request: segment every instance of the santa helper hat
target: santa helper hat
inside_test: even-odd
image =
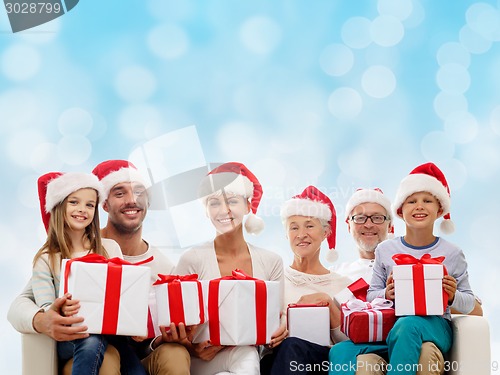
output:
[[[110,160],[99,163],[92,172],[101,182],[103,186],[104,194],[102,201],[107,199],[111,190],[116,184],[126,182],[138,182],[146,186],[145,180],[135,166],[135,165],[128,161],[124,160]]]
[[[245,228],[248,233],[258,235],[264,228],[264,223],[262,219],[256,215],[258,207],[262,197],[263,192],[262,187],[256,176],[242,163],[234,162],[228,162],[217,167],[210,171],[201,183],[200,194],[205,205],[210,195],[218,192],[224,190],[224,192],[243,196],[250,200],[250,206],[251,210],[244,224]]]
[[[65,173],[59,172],[50,172],[43,175],[38,178],[38,192],[42,217],[45,228],[48,232],[51,211],[68,196],[75,191],[85,188],[91,188],[97,190],[99,199],[102,199],[103,195],[103,190],[102,185],[96,176],[88,173],[72,172]]]
[[[393,210],[397,216],[406,198],[417,192],[428,192],[435,196],[439,201],[443,212],[443,220],[440,225],[441,232],[448,234],[453,233],[454,229],[454,224],[451,220],[450,211],[450,206],[451,202],[449,186],[443,173],[434,163],[426,163],[418,166],[410,172],[410,174],[401,181],[393,205]]]
[[[387,216],[389,220],[393,220],[391,218],[391,203],[389,199],[384,195],[383,191],[379,188],[360,188],[351,196],[346,205],[345,214],[345,220],[347,224],[352,212],[355,207],[361,204],[366,203],[374,203],[378,204],[384,208]],[[392,224],[389,229],[390,236],[393,236],[394,232],[394,227]]]
[[[285,223],[288,218],[295,215],[301,216],[312,217],[325,220],[330,224],[331,232],[327,238],[328,246],[330,250],[328,253],[326,258],[328,262],[333,262],[337,259],[338,255],[335,250],[336,242],[336,212],[333,204],[328,197],[314,186],[307,186],[301,194],[294,196],[283,204],[280,213],[283,223]]]

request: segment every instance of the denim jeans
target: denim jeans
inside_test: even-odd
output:
[[[57,343],[57,349],[59,358],[63,361],[66,361],[73,357],[72,375],[98,375],[103,359],[108,342],[105,336],[92,334],[89,337],[82,339]]]
[[[120,336],[110,336],[91,334],[88,338],[64,342],[58,342],[57,347],[59,359],[66,361],[73,357],[72,375],[98,375],[108,343],[113,345],[118,351],[120,355],[120,366],[122,375],[146,375],[146,372],[134,350],[128,345],[128,337]]]
[[[130,344],[131,338],[123,336],[107,336],[108,342],[115,347],[118,351],[120,355],[120,361],[121,375],[147,375],[146,371],[139,358],[134,348]]]
[[[327,346],[323,346],[295,337],[288,337],[278,346],[274,348],[272,353],[263,357],[261,361],[261,374],[279,375],[286,374],[327,374],[329,367],[328,357],[330,348]]]

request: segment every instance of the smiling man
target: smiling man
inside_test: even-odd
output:
[[[158,278],[157,274],[172,274],[174,267],[173,263],[157,248],[152,246],[142,238],[143,222],[146,216],[149,205],[149,198],[144,178],[132,163],[124,160],[108,160],[97,165],[92,172],[99,178],[103,185],[104,194],[102,208],[108,215],[106,226],[101,230],[102,237],[115,240],[120,246],[125,260],[134,263],[153,257],[152,261],[145,264],[151,268],[152,283]],[[148,374],[152,375],[171,374],[181,375],[189,374],[190,362],[190,356],[184,346],[178,343],[186,337],[184,327],[170,326],[170,332],[161,327],[162,334],[149,343],[149,348],[141,348],[147,351],[137,350],[144,345],[138,344],[136,349]]]
[[[345,213],[345,219],[349,230],[356,244],[359,255],[358,259],[351,263],[343,263],[336,267],[334,266],[335,271],[352,279],[356,280],[361,277],[368,283],[371,281],[372,271],[375,258],[375,248],[393,232],[393,228],[391,214],[391,203],[387,197],[383,194],[382,190],[377,188],[373,189],[358,189],[351,197],[347,203]]]

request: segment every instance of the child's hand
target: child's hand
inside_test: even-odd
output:
[[[395,298],[394,280],[393,279],[392,273],[388,276],[386,284],[385,298],[389,300],[394,300]]]
[[[136,342],[141,342],[147,339],[147,336],[131,336],[132,340],[134,340]]]
[[[443,288],[448,295],[448,304],[450,305],[453,303],[455,295],[457,288],[457,283],[455,278],[450,275],[445,275],[443,278]]]
[[[67,294],[66,296],[66,300],[61,308],[61,312],[63,316],[72,316],[77,314],[80,308],[79,300],[73,300],[71,294]]]

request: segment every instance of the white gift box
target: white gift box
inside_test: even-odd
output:
[[[397,265],[393,267],[393,275],[395,291],[395,316],[412,315],[443,315],[447,304],[447,295],[444,291],[442,285],[442,281],[444,274],[444,267],[440,264],[426,264],[422,265]]]
[[[209,281],[202,281],[202,285],[207,322],[199,327],[193,341],[196,343],[208,340],[214,345],[258,345],[270,342],[272,334],[279,328],[281,307],[280,286],[278,281],[246,280],[223,280],[218,279]],[[261,295],[264,289],[265,295]]]
[[[169,283],[158,284],[153,287],[156,295],[156,306],[157,310],[158,324],[162,326],[169,326],[172,321],[177,325],[182,321],[186,326],[193,325],[197,325],[204,322],[204,308],[201,284],[197,281],[176,281]]]
[[[287,320],[289,335],[291,337],[297,337],[319,345],[326,346],[330,346],[330,310],[328,306],[317,306],[292,304],[288,306],[287,313]]]
[[[147,338],[153,338],[162,334],[159,327],[157,306],[156,295],[153,288],[152,288],[149,294],[148,303],[148,314],[147,331],[148,329]]]
[[[150,268],[146,266],[126,265],[112,265],[108,263],[89,263],[81,261],[73,261],[70,265],[70,269],[67,281],[67,292],[72,293],[72,298],[80,301],[80,309],[77,315],[84,317],[84,322],[77,325],[84,325],[88,327],[88,333],[135,336],[147,336],[148,298],[150,290]],[[65,280],[64,273],[68,259],[62,261],[60,285],[60,295],[64,295],[65,287]]]

